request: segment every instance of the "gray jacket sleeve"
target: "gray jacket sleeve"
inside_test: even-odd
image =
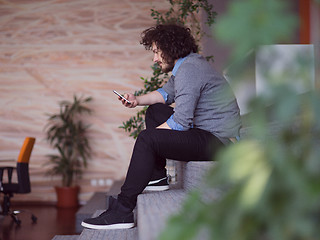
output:
[[[168,81],[163,87],[163,88],[168,94],[167,104],[176,103],[174,111],[173,120],[180,125],[186,130],[192,127],[195,108],[197,104],[200,94],[200,86],[201,82],[194,81],[197,79],[196,72],[192,64],[184,64],[182,72],[178,70],[179,74],[178,73],[176,77],[172,76]]]
[[[164,84],[162,88],[163,88],[164,91],[168,94],[166,102],[166,104],[170,105],[171,104],[174,102],[175,95],[174,84],[174,78],[176,78],[172,75],[169,80],[168,80],[166,84]]]

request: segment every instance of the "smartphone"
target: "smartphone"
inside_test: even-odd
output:
[[[127,103],[131,104],[131,102],[124,97],[115,90],[112,91],[121,98],[125,100]]]

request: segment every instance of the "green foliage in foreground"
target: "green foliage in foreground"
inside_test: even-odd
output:
[[[319,239],[320,233],[320,119],[320,94],[318,90],[300,94],[291,86],[299,77],[292,72],[270,79],[270,93],[251,99],[250,107],[252,111],[247,117],[248,135],[238,143],[230,146],[220,152],[217,158],[218,164],[209,171],[205,179],[206,188],[197,190],[191,193],[183,205],[180,213],[172,217],[158,239],[165,240],[189,239],[240,240],[312,240]],[[284,1],[270,0],[245,0],[231,2],[228,13],[216,24],[216,36],[220,39],[233,45],[233,60],[238,60],[250,50],[264,44],[272,44],[281,42],[292,34],[295,21],[294,17],[288,13]]]
[[[232,62],[244,56],[251,50],[258,46],[277,43],[282,43],[288,41],[288,37],[293,35],[292,34],[297,21],[294,15],[288,11],[288,5],[290,1],[267,0],[269,1],[257,0],[245,0],[241,1],[233,1],[229,6],[228,13],[222,16],[216,24],[214,29],[217,37],[224,43],[230,44],[233,48],[232,55]]]
[[[272,108],[267,110],[264,105],[265,99],[254,99],[252,108],[259,116],[253,114],[249,120],[252,127],[247,138],[221,152],[218,158],[220,163],[214,168],[210,170],[206,178],[207,188],[199,190],[190,195],[183,207],[181,214],[174,216],[169,222],[160,239],[196,239],[199,230],[206,229],[210,239],[246,240],[255,239],[277,240],[306,239],[317,239],[320,234],[319,224],[320,218],[320,127],[320,92],[314,92],[298,95],[282,86],[281,90],[288,98],[297,98],[292,105],[284,109],[282,105],[283,101],[275,103]],[[205,192],[222,189],[218,198],[207,199]],[[277,134],[270,133],[275,126],[270,129],[267,128],[266,122],[271,120],[282,124],[277,124]],[[278,121],[284,117],[280,109],[284,110],[287,118],[283,121]]]

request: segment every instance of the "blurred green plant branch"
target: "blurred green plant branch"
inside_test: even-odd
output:
[[[216,158],[218,162],[214,168],[210,169],[205,179],[206,187],[196,190],[189,194],[179,213],[171,217],[159,238],[164,240],[183,239],[196,239],[200,236],[206,236],[202,239],[235,240],[249,240],[253,239],[266,240],[311,240],[318,239],[320,235],[319,223],[320,219],[320,104],[320,98],[319,89],[312,89],[302,94],[292,87],[293,82],[299,79],[296,73],[291,73],[274,76],[270,80],[271,91],[267,94],[263,94],[253,97],[250,102],[251,113],[244,116],[247,124],[246,137],[236,144],[231,145],[220,152]],[[288,10],[290,1],[264,0],[230,1],[228,12],[215,24],[215,33],[217,38],[232,45],[232,59],[235,63],[249,51],[261,45],[282,43],[290,39],[297,24],[297,18]],[[303,82],[311,79],[302,79]]]

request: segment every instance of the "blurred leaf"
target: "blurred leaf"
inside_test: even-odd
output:
[[[246,55],[251,50],[258,46],[272,44],[285,41],[289,39],[293,32],[293,28],[297,22],[296,17],[287,11],[287,4],[285,1],[271,0],[266,1],[264,0],[243,0],[241,1],[233,1],[229,6],[228,12],[224,15],[219,17],[213,29],[216,37],[222,42],[227,43],[234,47],[232,57],[232,61],[239,59]]]
[[[195,239],[204,228],[209,231],[208,239],[249,240],[312,240],[320,238],[320,202],[320,93],[316,88],[302,94],[292,86],[292,80],[305,82],[309,81],[307,74],[308,68],[307,59],[297,58],[300,68],[290,69],[285,69],[282,74],[274,75],[268,74],[268,62],[265,63],[264,75],[270,84],[270,93],[252,97],[249,104],[252,111],[246,116],[248,125],[246,137],[239,142],[229,146],[219,153],[215,167],[209,170],[205,180],[205,187],[190,195],[184,204],[181,211],[171,218],[160,239]],[[220,39],[233,45],[233,60],[236,60],[261,44],[271,44],[283,41],[292,33],[295,23],[294,16],[286,11],[288,2],[282,1],[244,0],[240,1],[231,1],[228,13],[220,19],[217,25],[217,34],[221,34]]]

